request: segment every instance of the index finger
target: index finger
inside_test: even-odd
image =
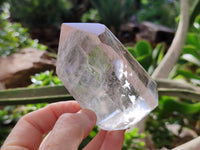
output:
[[[6,149],[7,150],[11,149],[22,150],[26,149],[37,150],[43,138],[44,134],[49,132],[53,127],[57,120],[62,114],[67,113],[74,113],[78,112],[81,108],[79,104],[75,101],[69,101],[65,102],[60,102],[51,104],[41,109],[30,113],[21,118],[8,137],[5,142],[2,148],[2,150]]]

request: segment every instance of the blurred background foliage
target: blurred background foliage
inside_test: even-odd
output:
[[[0,18],[0,56],[6,56],[11,55],[11,54],[16,52],[25,47],[32,47],[37,48],[41,50],[45,50],[47,48],[45,45],[39,44],[37,39],[33,40],[31,39],[27,28],[23,28],[20,23],[12,23],[9,21],[10,15],[9,9],[9,5],[8,4],[3,6],[5,7],[1,9]]]
[[[138,17],[139,22],[145,20],[153,22],[157,24],[161,24],[172,28],[175,28],[177,24],[175,18],[179,15],[180,9],[180,1],[174,0],[161,0],[157,1],[153,0],[142,0],[141,2],[140,0],[139,8],[136,9],[136,13]]]
[[[23,0],[7,0],[10,5],[10,9],[11,17],[14,21],[20,21],[21,23],[26,25],[30,27],[33,26],[52,25],[60,26],[61,21],[69,17],[71,12],[72,4],[70,0]]]
[[[164,25],[176,29],[180,11],[180,0],[162,0],[158,1],[150,0],[113,0],[109,1],[101,0],[60,0],[56,1],[50,0],[0,0],[0,57],[5,57],[20,50],[25,47],[34,47],[45,51],[48,47],[42,44],[36,39],[33,40],[29,32],[32,28],[41,26],[45,27],[54,26],[59,29],[61,23],[70,21],[77,22],[100,22],[106,24],[113,31],[117,34],[120,30],[121,25],[129,21],[133,21],[139,24],[143,21],[150,21],[154,23]],[[160,148],[164,147],[171,148],[180,140],[180,137],[169,130],[168,125],[176,124],[180,126],[179,135],[184,127],[191,129],[200,135],[200,122],[199,118],[200,112],[200,104],[191,99],[186,99],[175,97],[166,96],[159,97],[159,105],[149,116],[147,120],[145,134],[140,134],[137,129],[126,133],[123,150],[136,149],[141,150],[145,149],[144,139],[147,135],[151,135],[153,141],[156,148]],[[170,74],[169,79],[181,81],[195,85],[200,87],[200,11],[200,0],[191,1],[191,10],[190,26],[185,45],[180,58]],[[155,69],[159,65],[166,52],[168,46],[164,43],[159,43],[156,45],[151,45],[147,40],[141,40],[132,46],[126,46],[129,51],[145,69],[151,75]],[[45,102],[40,104],[34,104],[2,107],[0,111],[0,143],[1,145],[7,135],[16,123],[18,119],[29,112],[39,109],[47,105]],[[30,77],[32,83],[29,88],[48,86],[61,85],[62,83],[53,71],[46,71]],[[98,131],[96,126],[88,137],[82,142],[80,149],[94,137]]]

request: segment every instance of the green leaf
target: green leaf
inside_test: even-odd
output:
[[[152,62],[152,55],[148,54],[149,55],[144,55],[137,58],[137,61],[143,66],[146,71],[148,71],[148,68],[151,66]]]
[[[199,41],[200,37],[200,34],[192,33],[188,33],[186,39],[186,43],[194,46],[195,48],[196,46],[196,49],[200,50],[200,39]]]
[[[20,23],[10,23],[7,16],[9,16],[9,13],[5,10],[4,9],[6,8],[2,8],[2,12],[0,14],[0,37],[1,41],[0,46],[0,56],[7,56],[20,50],[23,48],[28,47],[32,47],[37,48],[43,50],[45,50],[47,47],[43,45],[38,43],[38,40],[33,40],[31,39],[27,28],[23,28]]]
[[[191,104],[184,102],[178,101],[174,99],[166,98],[168,99],[163,99],[162,102],[162,106],[161,106],[163,111],[160,115],[160,117],[163,117],[173,112],[174,111],[185,114],[194,114],[200,111],[200,103]]]
[[[199,0],[195,0],[195,2],[193,2],[194,6],[193,6],[191,15],[190,16],[190,27],[192,25],[197,15],[199,15],[200,5],[200,1]]]
[[[195,18],[195,22],[193,24],[194,28],[199,32],[200,32],[200,14]]]
[[[156,64],[155,68],[158,64],[159,66],[159,64],[163,58],[164,56],[165,49],[165,45],[163,43],[157,44],[152,53],[152,58],[154,62],[153,62],[155,66]]]
[[[183,76],[188,79],[195,79],[200,80],[200,77],[191,72],[192,71],[186,70],[178,70],[178,72],[177,70],[178,74]]]
[[[126,47],[126,48],[136,59],[137,56],[135,51],[133,47]]]
[[[68,92],[65,88],[64,86],[60,86],[56,85],[58,86],[51,86],[32,88],[23,88],[11,89],[3,91],[0,91],[0,105],[11,105],[28,104],[41,103],[46,102],[48,103],[62,101],[72,100],[74,99]]]
[[[185,54],[181,56],[181,59],[185,60],[194,64],[200,67],[200,59],[196,59],[199,57],[196,57],[191,54]]]
[[[195,57],[200,60],[200,51],[198,51],[198,49],[193,45],[185,45],[183,48],[183,49],[182,53],[185,54],[190,54],[194,56]]]
[[[138,57],[146,55],[151,54],[152,48],[150,44],[148,44],[150,43],[144,40],[142,40],[138,42],[135,46],[135,48],[137,56]]]

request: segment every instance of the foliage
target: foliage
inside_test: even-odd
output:
[[[172,125],[175,124],[180,125],[179,135],[184,127],[191,128],[198,134],[200,134],[199,122],[200,108],[200,103],[196,103],[195,101],[187,99],[183,99],[176,97],[163,96],[159,98],[159,106],[150,114],[146,125],[146,129],[151,135],[156,147],[160,148],[164,146],[169,148],[173,148],[173,142],[180,140],[178,136],[173,133],[168,129],[168,125]],[[190,32],[188,33],[185,48],[184,46],[183,51],[181,57],[176,65],[172,71],[170,75],[170,79],[182,80],[200,86],[200,71],[199,67],[200,57],[200,36],[200,17],[197,16]],[[140,41],[133,47],[128,47],[129,52],[138,60],[148,73],[152,74],[154,70],[158,65],[162,59],[164,55],[165,49],[165,45],[161,43],[154,48],[146,41]],[[23,111],[23,107],[17,108],[10,105],[0,112],[0,135],[5,135],[9,132],[10,128],[7,128],[7,125],[11,125],[11,127],[15,124],[19,117],[30,111],[35,110],[34,108],[30,109],[26,107]],[[134,129],[131,133],[126,133],[124,145],[123,149],[143,149],[145,143],[137,142],[138,139],[145,138],[143,134],[141,135],[137,133],[137,129]],[[33,84],[32,86],[39,86],[61,84],[57,77],[53,75],[51,71],[39,74],[32,78]],[[80,149],[85,145],[96,135],[98,131],[97,127],[95,127],[88,137],[84,140],[80,147]],[[14,117],[12,115],[12,110],[18,110]],[[147,0],[145,4],[149,3]],[[31,108],[32,106],[28,105]],[[36,108],[37,109],[41,107]]]
[[[5,5],[3,11],[0,15],[0,56],[7,56],[11,54],[16,52],[25,47],[32,47],[37,48],[43,50],[45,50],[47,47],[43,45],[38,43],[38,40],[32,40],[30,37],[27,29],[22,27],[20,23],[12,23],[8,20],[9,18],[9,12],[7,8],[9,7]]]
[[[30,87],[40,87],[45,86],[49,85],[47,86],[61,85],[62,83],[58,77],[52,74],[55,72],[51,71],[47,71],[37,74],[33,75],[35,76],[31,76],[32,85],[31,83]]]
[[[7,0],[1,0],[0,3],[0,7],[5,1]],[[1,11],[1,7],[0,9]]]
[[[165,25],[170,27],[174,27],[176,26],[176,22],[175,19],[179,14],[179,9],[180,3],[179,5],[179,0],[161,0],[157,1],[153,0],[146,1],[148,0],[142,0],[140,9],[136,11],[136,13],[138,17],[139,22],[144,21],[149,21],[160,24]],[[163,17],[164,16],[166,17]]]
[[[85,12],[81,18],[81,22],[99,22],[101,20],[97,10],[92,8],[90,9],[86,12]]]
[[[146,125],[146,129],[152,134],[153,132],[152,137],[156,147],[162,147],[164,146],[169,148],[173,148],[173,142],[180,140],[178,136],[173,134],[167,127],[167,126],[172,124],[176,124],[180,125],[179,135],[184,127],[189,128],[193,130],[198,134],[200,133],[199,122],[200,108],[200,104],[191,99],[183,99],[174,97],[163,96],[159,98],[159,105],[157,109],[152,113],[148,120]],[[200,84],[200,73],[199,69],[200,63],[200,16],[197,16],[193,24],[193,28],[191,30],[187,35],[186,43],[183,49],[181,56],[176,65],[170,74],[170,78],[176,80],[180,80],[191,83],[191,84],[199,86]]]
[[[152,74],[154,70],[158,65],[162,59],[164,55],[165,49],[165,45],[164,43],[160,43],[153,49],[151,45],[147,41],[143,40],[141,40],[133,47],[127,47],[128,50],[137,60],[144,68],[149,74]]]
[[[135,127],[132,131],[128,132],[125,133],[125,138],[122,150],[146,150],[144,147],[145,147],[145,143],[141,141],[137,141],[143,139],[144,139],[146,135],[142,133],[140,134],[138,133],[138,129],[136,128]]]
[[[41,104],[37,104],[33,105],[31,104],[24,106],[7,106],[2,110],[0,110],[0,146],[2,145],[5,139],[8,135],[12,129],[13,127],[21,117],[30,112],[41,108],[47,105],[44,103]]]
[[[192,12],[190,16],[190,26],[192,26],[195,21],[195,19],[197,16],[198,14],[199,16],[200,4],[200,0],[195,0],[194,4],[193,5]]]
[[[193,27],[190,32],[188,32],[186,40],[186,43],[183,49],[181,56],[181,58],[178,63],[175,69],[176,71],[173,73],[175,74],[171,74],[171,78],[180,79],[184,79],[189,82],[196,85],[200,85],[200,76],[199,78],[200,72],[199,68],[200,66],[200,15],[198,15],[195,20],[193,24]]]
[[[110,28],[114,28],[115,32],[118,33],[120,28],[121,24],[128,20],[132,14],[132,9],[134,0],[126,0],[123,2],[120,0],[108,0],[110,1],[104,0],[90,0],[94,8],[98,10],[99,15],[102,21],[106,26]]]
[[[196,102],[191,99],[183,99],[176,97],[163,96],[159,98],[159,105],[149,116],[146,125],[146,129],[152,136],[154,143],[157,148],[166,147],[170,148],[174,147],[174,143],[180,140],[180,137],[169,130],[168,125],[176,124],[180,126],[179,135],[184,127],[189,128],[193,130],[198,134],[200,133],[199,124],[200,107],[200,103]],[[185,46],[184,47],[181,56],[176,65],[170,74],[170,78],[172,79],[185,81],[195,85],[200,85],[200,72],[199,68],[200,64],[200,16],[197,16],[193,25],[194,25],[190,32],[188,33]],[[151,74],[156,67],[162,59],[164,55],[164,45],[158,44],[152,52],[152,48],[147,41],[140,41],[133,47],[128,47],[129,52],[134,56],[147,71]]]
[[[95,137],[99,131],[98,127],[96,126],[95,126],[88,136],[83,140],[78,149],[81,150]]]
[[[1,145],[7,136],[13,127],[20,118],[26,114],[32,111],[34,111],[43,107],[47,105],[46,103],[42,103],[38,104],[32,104],[20,106],[7,106],[2,110],[0,110],[0,132],[2,136],[0,136],[0,139]],[[60,80],[59,80],[57,76],[53,75],[53,71],[47,71],[40,73],[33,76],[31,78],[32,83],[34,83],[29,87],[33,88],[36,87],[40,87],[49,85],[53,86],[54,85],[58,85],[62,84]],[[144,150],[145,143],[141,141],[137,141],[146,137],[145,136],[144,134],[139,134],[137,129],[136,127],[133,131],[125,133],[125,137],[123,149],[129,150],[128,149]],[[88,136],[89,137],[85,138],[79,147],[79,149],[83,149],[96,135],[99,131],[99,130],[96,125],[94,128]]]
[[[139,141],[145,138],[145,134],[142,134],[138,133],[138,129],[136,128],[135,127],[132,131],[126,132],[125,133],[125,137],[122,150],[146,150],[145,147],[145,143],[141,141]],[[83,140],[83,141],[79,147],[80,150],[84,148],[97,134],[99,131],[98,127],[96,125],[94,128],[87,138]]]
[[[5,139],[10,132],[13,127],[20,118],[26,114],[32,111],[34,111],[43,107],[47,105],[46,103],[40,103],[36,104],[32,104],[15,106],[7,106],[2,110],[0,110],[0,145],[2,145]],[[46,71],[31,77],[31,80],[33,84],[29,87],[35,88],[34,87],[48,86],[47,85],[51,86],[56,85],[60,85],[61,83],[61,82],[58,78],[58,77],[53,75],[53,71]]]
[[[23,24],[30,26],[50,25],[60,25],[60,24],[62,21],[62,19],[66,18],[69,16],[72,5],[70,1],[71,0],[47,0],[43,1],[39,0],[7,0],[11,6],[11,10],[10,8],[12,18],[19,21]]]
[[[200,103],[196,103],[190,100],[186,100],[173,97],[165,96],[159,98],[159,105],[153,112],[149,117],[146,123],[146,129],[152,136],[154,143],[157,148],[166,147],[170,148],[174,147],[173,142],[181,140],[181,139],[170,130],[168,129],[168,125],[173,125],[175,124],[180,126],[178,135],[179,135],[184,127],[192,129],[197,132],[198,135],[199,133],[198,125],[199,121],[200,109]]]
[[[165,45],[162,43],[159,44],[153,49],[149,43],[150,42],[144,41],[146,40],[141,40],[133,47],[127,47],[128,50],[137,60],[144,68],[147,72],[151,74],[155,69],[158,65],[162,59],[164,55],[165,49]],[[161,99],[160,98],[159,103],[159,108],[156,108],[152,114],[151,112],[151,114],[147,121],[146,126],[146,130],[151,134],[152,132],[152,137],[156,147],[169,146],[171,141],[175,138],[173,134],[171,133],[170,133],[165,124],[166,120],[162,121],[157,119],[159,114],[160,114],[161,109],[159,109],[160,107],[160,103]]]

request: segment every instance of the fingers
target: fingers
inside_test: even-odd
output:
[[[105,138],[108,131],[102,130],[100,130],[98,134],[89,142],[91,143],[87,143],[89,144],[82,150],[99,150],[101,148],[102,144],[103,143]]]
[[[74,113],[78,112],[81,108],[77,102],[73,101],[69,101],[67,102],[62,102],[51,104],[44,108],[34,112],[28,114],[21,118],[8,137],[5,142],[1,149],[2,150],[6,149],[6,150],[10,149],[23,150],[25,149],[38,150],[40,144],[42,140],[44,134],[48,133],[53,127],[58,118],[64,113]]]
[[[38,150],[40,145],[40,150],[49,149],[47,150],[56,149],[62,150],[63,149],[68,150],[73,150],[77,149],[82,140],[88,135],[94,126],[96,122],[96,116],[93,111],[87,110],[79,110],[81,109],[78,103],[74,101],[70,101],[66,102],[62,102],[51,104],[44,108],[34,112],[28,114],[20,119],[6,140],[4,144],[1,148],[1,150],[24,150],[29,149],[34,150]],[[101,130],[97,135],[91,142],[91,143],[86,146],[85,150],[94,150],[92,149],[98,150],[102,149],[103,150],[117,150],[122,148],[124,137],[124,131],[110,131],[110,132]],[[48,135],[42,143],[42,141],[44,134],[49,133],[47,132],[52,131]]]
[[[123,145],[124,137],[124,132],[125,132],[124,130],[114,131],[107,131],[101,130],[95,137],[84,149],[85,150],[95,150],[93,149],[98,150],[121,150]]]
[[[123,145],[124,137],[124,132],[126,131],[122,130],[118,130],[120,131],[112,131],[108,132],[105,138],[100,150],[121,150]]]
[[[90,110],[82,109],[84,110],[82,110],[75,114],[64,114],[59,118],[50,134],[48,136],[41,145],[40,150],[77,150],[79,146],[82,141],[91,131],[96,123],[96,115]]]

